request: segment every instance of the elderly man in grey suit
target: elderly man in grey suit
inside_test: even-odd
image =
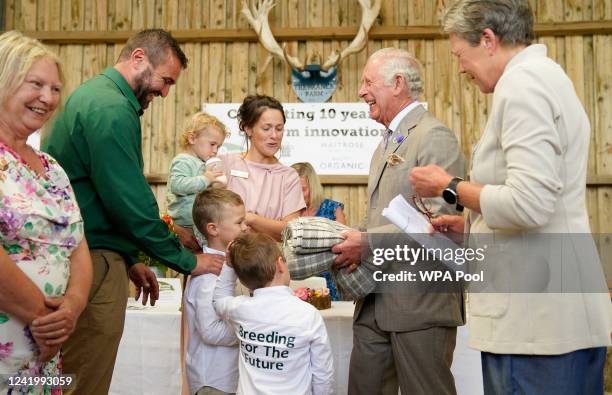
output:
[[[371,293],[357,302],[354,317],[353,330],[354,334],[349,377],[349,394],[397,394],[398,383],[402,394],[456,394],[453,376],[450,371],[456,339],[456,327],[463,324],[463,304],[461,292],[425,292],[406,294],[395,292]],[[423,89],[419,63],[406,51],[387,47],[374,53],[369,59],[363,72],[359,96],[368,104],[371,118],[386,126],[387,132],[372,156],[368,185],[369,201],[365,229],[370,234],[397,234],[402,231],[382,216],[382,211],[395,196],[402,194],[409,202],[414,194],[407,177],[412,167],[436,164],[455,176],[464,177],[465,163],[455,134],[425,109],[418,99]],[[332,248],[338,255],[335,265],[342,267],[360,262],[367,239],[362,232],[352,231],[345,234],[346,240]],[[434,215],[456,211],[454,206],[449,206],[439,199],[428,200]],[[370,240],[368,248],[375,247]]]

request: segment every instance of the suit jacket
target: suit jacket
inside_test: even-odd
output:
[[[401,193],[408,202],[414,194],[409,179],[409,173],[412,167],[434,164],[441,166],[450,174],[461,177],[465,175],[465,161],[454,133],[420,105],[406,115],[392,135],[385,150],[384,141],[379,145],[372,157],[368,186],[369,201],[366,222],[367,234],[404,234],[399,228],[392,224],[382,215],[382,211],[394,197]],[[375,312],[378,325],[382,330],[395,332],[416,330],[439,326],[453,327],[464,324],[462,292],[450,293],[429,292],[416,294],[403,294],[396,292],[374,294]],[[430,199],[433,213],[439,214],[455,212],[455,208],[447,204],[440,198]],[[405,162],[391,166],[387,162],[387,158],[394,153],[403,158]],[[389,272],[399,270],[406,263],[400,263],[384,268]],[[359,316],[364,299],[357,301],[355,319]],[[401,135],[405,136],[403,140],[397,139]]]
[[[575,92],[571,81],[558,64],[546,56],[546,46],[531,45],[520,52],[509,62],[495,88],[490,117],[484,132],[473,153],[471,179],[485,186],[480,193],[481,214],[471,211],[467,225],[470,235],[470,243],[476,247],[488,243],[486,274],[489,279],[487,293],[471,292],[469,298],[470,328],[470,345],[482,351],[511,354],[561,354],[585,348],[610,345],[610,333],[612,325],[611,303],[598,255],[591,235],[585,199],[586,177],[590,135],[588,118]]]

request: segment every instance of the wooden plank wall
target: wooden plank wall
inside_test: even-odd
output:
[[[143,146],[146,174],[166,174],[170,161],[177,152],[177,138],[185,118],[200,108],[203,102],[240,102],[246,94],[258,92],[273,95],[285,103],[297,100],[289,84],[289,69],[276,59],[264,70],[268,53],[256,42],[200,42],[182,44],[191,64],[165,100],[156,99],[143,117]],[[5,5],[5,28],[31,32],[72,31],[114,32],[156,27],[171,29],[249,29],[248,24],[240,13],[241,0],[6,0]],[[404,48],[415,54],[423,63],[426,82],[424,98],[432,111],[456,132],[468,157],[484,126],[489,110],[489,100],[457,74],[457,61],[451,56],[447,39],[370,40],[365,50],[349,58],[341,65],[338,88],[332,100],[336,102],[359,102],[357,94],[361,72],[369,54],[382,47],[393,46]],[[567,70],[590,117],[593,129],[589,170],[591,175],[611,178],[612,171],[612,34],[589,34],[583,35],[539,37],[538,41],[547,44],[552,57]],[[356,0],[279,0],[269,16],[272,28],[357,27],[362,13]],[[65,94],[116,60],[121,44],[53,45],[63,60],[67,79]],[[531,0],[538,23],[612,20],[612,3],[608,0]],[[437,26],[448,0],[384,0],[376,26]],[[589,187],[587,199],[593,232],[612,233],[612,188],[609,184]],[[365,185],[334,185],[325,185],[326,195],[345,203],[350,224],[357,224],[364,215],[367,202]],[[303,59],[315,51],[325,58],[332,50],[346,47],[350,41],[288,41],[288,50]],[[164,211],[165,205],[165,186],[155,184],[153,188]]]

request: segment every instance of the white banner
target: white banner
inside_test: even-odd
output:
[[[367,175],[373,152],[381,140],[385,130],[384,126],[370,119],[368,105],[364,103],[283,103],[286,117],[285,132],[279,158],[282,163],[289,165],[298,162],[310,162],[319,175]],[[227,103],[225,104],[203,104],[203,110],[219,118],[231,132],[231,136],[224,143],[221,152],[238,152],[246,150],[245,137],[239,130],[236,116],[240,103]]]

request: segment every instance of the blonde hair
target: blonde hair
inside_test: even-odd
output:
[[[284,257],[278,243],[271,237],[265,234],[259,233],[247,233],[236,238],[229,247],[228,254],[228,259],[241,282],[248,288],[252,290],[264,287],[272,281],[276,273],[276,262],[279,257]]]
[[[309,188],[310,192],[310,206],[318,209],[323,201],[323,188],[319,178],[313,167],[310,163],[306,162],[299,162],[301,163],[296,163],[290,166],[296,170],[299,176],[305,178]]]
[[[225,125],[216,117],[204,112],[197,112],[186,121],[180,140],[180,145],[183,149],[187,149],[190,145],[189,139],[192,137],[197,137],[204,132],[211,126],[218,128],[224,136],[224,138],[228,138],[230,134]]]
[[[0,105],[4,106],[8,98],[15,93],[19,86],[23,83],[28,72],[34,63],[42,59],[47,59],[55,63],[57,67],[60,80],[64,84],[64,78],[59,57],[47,47],[37,40],[26,36],[19,32],[14,30],[3,33],[0,37]]]

